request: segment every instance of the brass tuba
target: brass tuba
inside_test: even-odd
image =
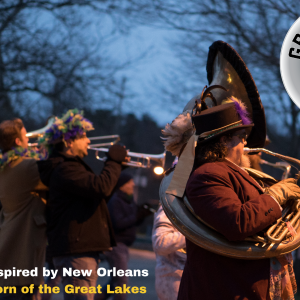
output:
[[[283,211],[283,218],[277,221],[276,227],[271,228],[271,238],[273,232],[279,231],[279,236],[280,242],[268,240],[264,237],[255,236],[240,242],[233,242],[229,241],[221,234],[216,231],[197,217],[189,203],[187,197],[180,198],[166,193],[165,192],[169,185],[173,175],[173,171],[164,177],[161,184],[159,194],[161,203],[167,216],[176,228],[191,241],[195,244],[211,252],[237,259],[262,259],[279,256],[290,252],[298,248],[300,244],[300,228],[299,224],[300,208],[300,203],[297,199],[296,208],[290,207]],[[287,216],[294,227],[296,232],[295,236],[285,235],[281,234],[288,230],[282,226]],[[266,174],[266,179],[274,180]],[[274,240],[278,238],[276,233]]]
[[[195,244],[209,251],[222,255],[238,259],[262,259],[279,256],[291,252],[300,246],[300,201],[298,200],[283,210],[282,216],[275,225],[266,230],[266,234],[262,236],[256,235],[239,242],[231,242],[198,217],[194,212],[186,196],[181,198],[165,193],[172,179],[173,171],[166,175],[162,181],[159,192],[161,203],[167,216],[176,228],[191,241]],[[242,59],[234,49],[229,45],[221,41],[217,41],[212,44],[209,50],[207,65],[207,76],[210,86],[215,85],[220,85],[226,88],[228,92],[221,89],[215,89],[213,94],[218,105],[221,105],[222,100],[232,95],[243,101],[251,115],[254,125],[247,141],[247,152],[264,152],[300,165],[300,161],[274,153],[263,148],[266,136],[266,125],[264,111],[255,83],[247,67]],[[271,185],[277,182],[274,178],[262,172],[251,169],[248,169],[250,175],[256,180]],[[192,109],[199,96],[196,96],[185,106],[184,111]],[[288,221],[292,226],[295,231],[289,230],[286,225]]]

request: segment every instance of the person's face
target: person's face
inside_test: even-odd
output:
[[[25,149],[29,148],[28,147],[28,144],[29,138],[26,136],[27,132],[25,128],[26,127],[23,127],[20,132],[20,137],[16,138],[15,143],[16,145],[21,147]]]
[[[79,156],[81,158],[82,158],[88,155],[88,146],[90,143],[90,141],[86,135],[86,133],[83,133],[83,134],[81,137],[74,140],[67,141],[67,144],[69,149],[68,153],[75,156]]]
[[[231,160],[233,162],[239,165],[241,164],[242,157],[244,153],[244,147],[247,143],[246,138],[247,140],[247,135],[245,129],[240,129],[242,130],[237,131],[232,134],[232,138],[226,140],[225,142],[227,146],[228,150],[228,153],[227,158]],[[223,138],[223,143],[225,139],[226,138]]]
[[[134,191],[135,184],[133,179],[130,180],[118,189],[120,189],[120,190],[128,195],[133,195]]]

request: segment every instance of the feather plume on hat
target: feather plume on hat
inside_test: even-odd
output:
[[[233,96],[230,97],[220,103],[223,104],[229,103],[233,103],[235,104],[235,108],[242,121],[243,125],[247,125],[252,123],[252,121],[249,116],[246,105],[240,100]]]
[[[180,152],[182,148],[188,141],[193,134],[194,130],[191,119],[191,111],[186,111],[177,116],[170,124],[168,123],[162,131],[163,137],[161,137],[164,141],[165,150],[171,152],[175,156],[179,156]]]

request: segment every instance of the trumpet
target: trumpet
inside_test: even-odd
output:
[[[125,162],[121,163],[124,165],[132,167],[143,168],[150,168],[151,166],[151,161],[159,162],[160,166],[161,167],[156,167],[161,169],[154,170],[154,172],[159,175],[163,173],[165,164],[166,152],[161,153],[156,155],[132,152],[128,152],[126,156],[137,159],[135,161]],[[90,145],[88,150],[94,150],[96,158],[101,161],[105,161],[106,159],[105,157],[101,157],[99,156],[99,152],[104,152],[106,153],[110,150],[107,148],[95,148]]]

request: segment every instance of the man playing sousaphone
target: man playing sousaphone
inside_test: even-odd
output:
[[[281,217],[281,207],[288,200],[300,198],[300,190],[294,179],[288,179],[275,184],[265,192],[248,174],[241,166],[243,149],[246,144],[247,136],[246,129],[253,126],[252,122],[248,119],[239,102],[235,102],[218,106],[204,110],[192,116],[198,138],[195,154],[195,161],[194,170],[186,185],[186,195],[195,213],[205,222],[231,241],[240,241],[259,232]],[[281,295],[289,295],[288,297],[279,299],[293,299],[293,293],[296,289],[291,254],[275,259],[249,260],[240,260],[218,255],[199,247],[187,240],[187,260],[182,279],[178,299],[230,299],[270,299],[269,290],[276,294],[281,287]],[[180,159],[185,160],[184,152]],[[281,282],[275,282],[279,277]]]
[[[167,214],[176,227],[187,236],[186,244],[187,258],[177,300],[207,299],[211,300],[228,299],[250,300],[254,299],[267,300],[292,300],[297,289],[293,269],[293,263],[291,254],[280,255],[279,257],[256,259],[253,255],[248,259],[230,255],[223,249],[216,251],[220,244],[214,235],[214,247],[207,244],[213,240],[197,241],[197,233],[194,226],[199,220],[193,219],[189,222],[191,212],[214,232],[233,246],[244,242],[245,238],[255,235],[269,226],[282,216],[282,209],[288,201],[292,202],[300,198],[300,189],[295,179],[286,179],[264,189],[244,170],[245,162],[244,147],[249,140],[250,147],[259,147],[265,141],[265,122],[263,108],[251,75],[241,59],[228,44],[219,41],[213,44],[214,56],[210,63],[215,62],[218,66],[213,69],[219,82],[212,80],[208,71],[208,78],[211,86],[198,97],[192,113],[193,133],[184,120],[176,129],[178,121],[173,124],[168,124],[163,132],[168,142],[169,137],[181,136],[184,143],[172,143],[176,146],[181,145],[179,161],[172,175],[167,175],[162,183],[161,200]],[[187,116],[186,111],[191,109],[188,103],[181,117]],[[208,98],[213,99],[213,107],[206,105]],[[164,193],[165,183],[169,186]],[[170,143],[166,148],[173,149]],[[188,203],[183,199],[186,194]],[[247,111],[250,106],[251,114]],[[190,135],[188,140],[185,135]],[[243,70],[239,74],[237,70]],[[172,178],[170,184],[168,178]]]

